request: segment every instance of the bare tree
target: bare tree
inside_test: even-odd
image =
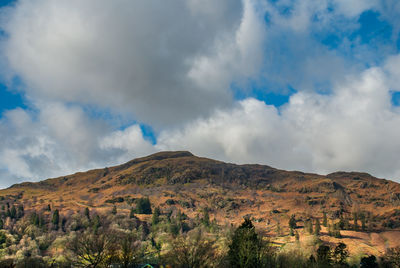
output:
[[[95,268],[100,266],[104,264],[107,258],[109,250],[112,244],[111,235],[107,232],[96,234],[89,231],[77,234],[67,245],[67,249],[71,250],[72,256],[73,256],[71,260],[76,266],[81,267],[88,267]]]
[[[137,264],[142,254],[141,249],[142,249],[141,244],[142,243],[138,240],[136,235],[132,233],[126,233],[122,232],[117,235],[118,239],[118,246],[119,258],[122,265],[122,267],[126,268],[130,265],[135,263]]]
[[[192,237],[188,235],[177,238],[172,244],[172,250],[167,255],[167,260],[173,267],[198,268],[209,267],[213,267],[216,261],[216,251],[215,244],[211,241],[204,239],[201,232],[199,231]]]

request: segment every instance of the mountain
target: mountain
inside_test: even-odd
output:
[[[99,212],[109,212],[114,205],[122,212],[127,214],[138,197],[149,197],[153,207],[159,206],[162,211],[173,211],[180,210],[190,217],[194,217],[207,207],[211,218],[222,224],[238,224],[245,216],[250,217],[261,231],[267,234],[276,233],[279,224],[284,232],[288,230],[287,226],[290,216],[294,213],[300,225],[310,219],[322,218],[324,211],[332,222],[340,220],[353,223],[355,217],[360,229],[363,228],[369,235],[369,241],[383,240],[380,246],[385,247],[385,243],[397,243],[397,230],[400,226],[400,185],[392,181],[376,178],[366,173],[352,172],[336,172],[325,176],[295,171],[280,170],[269,166],[256,164],[238,165],[195,156],[189,152],[180,151],[176,152],[162,152],[130,161],[122,165],[87,171],[33,183],[29,182],[14,185],[7,189],[0,190],[1,203],[9,202],[24,205],[25,211],[34,210],[43,210],[49,205],[60,209],[63,214],[88,207]],[[347,236],[359,236],[349,230]],[[378,239],[370,234],[380,234]],[[144,219],[151,216],[139,215]]]

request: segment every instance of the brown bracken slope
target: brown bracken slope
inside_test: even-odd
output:
[[[295,171],[285,171],[262,165],[237,165],[195,156],[189,152],[161,152],[146,157],[135,159],[119,166],[93,170],[34,183],[21,183],[0,191],[3,202],[23,203],[26,211],[43,209],[49,204],[60,209],[63,214],[87,207],[100,212],[107,212],[116,204],[119,211],[128,213],[136,198],[147,196],[154,207],[159,206],[163,211],[180,209],[190,217],[195,216],[206,208],[210,211],[211,218],[216,220],[219,224],[238,224],[244,216],[251,217],[258,228],[267,234],[274,234],[278,222],[282,227],[283,232],[287,232],[287,221],[293,213],[300,222],[313,218],[322,219],[322,212],[326,212],[330,221],[334,222],[341,218],[353,221],[352,217],[357,213],[365,218],[367,232],[361,233],[346,231],[344,237],[357,237],[372,247],[378,247],[373,243],[377,243],[383,248],[398,240],[397,229],[400,225],[400,185],[390,180],[379,179],[365,173],[351,172],[337,172],[325,176]]]

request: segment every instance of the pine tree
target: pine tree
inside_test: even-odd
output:
[[[49,211],[51,211],[51,205],[49,203],[47,209]]]
[[[59,221],[59,217],[60,218],[58,209],[56,209],[53,213],[52,219],[52,223],[55,230],[58,230]]]
[[[358,223],[358,215],[355,211],[353,214],[354,224],[354,230],[357,231],[358,231],[359,228]]]
[[[319,219],[317,217],[314,230],[314,234],[316,235],[320,235],[321,228]]]
[[[327,227],[328,225],[327,215],[325,211],[323,213],[323,223],[322,223],[324,227]]]
[[[93,226],[93,229],[96,234],[98,230],[101,225],[101,223],[99,215],[96,215],[93,220],[92,222]]]
[[[61,223],[61,228],[63,232],[66,232],[66,227],[65,229],[67,220],[65,217],[63,217]]]
[[[281,221],[277,220],[276,229],[277,236],[281,236],[281,229],[280,222]]]
[[[160,209],[157,207],[156,207],[153,212],[152,220],[152,224],[153,226],[157,225],[160,221],[160,217],[159,219],[160,213]]]
[[[39,217],[37,213],[36,212],[35,210],[31,215],[30,218],[31,225],[32,224],[36,226],[40,225],[39,224]]]
[[[90,221],[90,212],[88,207],[86,207],[84,211],[84,215],[86,216],[89,221]]]
[[[152,214],[151,204],[149,198],[147,197],[145,198],[140,198],[136,200],[136,213],[141,214]]]
[[[364,214],[361,214],[360,221],[361,219],[361,227],[362,231],[366,231],[366,218]]]
[[[210,220],[209,213],[207,208],[206,207],[203,211],[203,216],[202,221],[201,219],[203,225],[207,227],[211,226],[210,225]]]
[[[15,219],[17,215],[17,212],[15,207],[14,204],[11,208],[10,213],[10,217],[13,219]]]
[[[117,213],[117,208],[114,204],[112,211],[110,212],[114,215],[118,214]]]
[[[233,235],[231,244],[229,245],[228,258],[231,267],[249,268],[252,267],[264,267],[263,263],[267,260],[268,254],[267,256],[268,250],[267,249],[268,245],[259,237],[255,230],[255,228],[250,219],[246,218],[244,222],[236,229]]]
[[[328,224],[327,228],[328,230],[328,234],[329,236],[333,236],[333,229],[332,224]]]
[[[296,229],[297,226],[296,223],[295,215],[293,214],[290,218],[289,223],[289,227],[292,229]]]
[[[9,208],[7,208],[6,215],[6,217],[11,217],[11,212]]]
[[[18,206],[17,214],[17,218],[22,218],[24,215],[24,208],[22,204]]]
[[[318,249],[317,250],[317,263],[323,267],[330,267],[330,263],[332,262],[330,251],[331,253],[330,247],[327,245],[320,245]]]
[[[313,225],[312,220],[309,220],[307,226],[307,230],[309,234],[313,234]]]
[[[46,224],[44,216],[41,214],[39,215],[38,216],[38,222],[37,226],[41,228],[46,226],[44,225]]]
[[[333,236],[336,238],[340,238],[342,237],[340,232],[340,228],[338,223],[337,223],[333,225]]]

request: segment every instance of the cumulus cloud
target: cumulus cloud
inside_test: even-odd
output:
[[[143,138],[143,134],[138,126],[134,125],[124,131],[124,135],[128,138],[127,143],[121,144],[121,138],[104,121],[90,119],[79,106],[66,106],[60,103],[47,103],[39,106],[37,112],[18,109],[11,110],[5,113],[0,121],[0,170],[4,175],[1,186],[9,185],[11,181],[16,182],[26,180],[37,180],[76,172],[82,170],[114,164],[136,157],[153,152],[151,144]],[[124,146],[124,150],[118,150],[119,146]],[[112,137],[116,138],[113,142],[109,141]]]
[[[95,0],[82,1],[20,0],[13,7],[1,10],[0,25],[5,34],[0,41],[1,76],[10,77],[17,76],[24,84],[23,92],[27,98],[28,110],[19,108],[5,112],[0,119],[0,187],[22,180],[37,180],[92,168],[113,165],[160,150],[189,150],[196,154],[239,163],[262,163],[281,168],[325,173],[340,170],[359,170],[394,179],[400,178],[399,152],[400,110],[391,104],[391,91],[399,91],[400,56],[361,44],[358,38],[347,38],[360,27],[359,18],[364,11],[373,10],[393,26],[392,40],[397,40],[400,25],[396,15],[399,6],[396,1],[348,0],[283,0],[277,1],[237,0],[117,1]],[[277,108],[251,95],[253,82],[264,92],[287,93],[287,89],[294,88],[296,92],[285,105]],[[154,130],[157,143],[148,142],[139,124],[149,124]],[[245,92],[243,99],[236,100],[230,87],[237,87]],[[93,116],[89,108],[110,111],[104,116]],[[115,120],[114,116],[140,123],[128,125]],[[331,34],[338,40],[336,44],[326,44],[325,39]],[[381,58],[382,65],[375,67],[377,55]]]
[[[168,2],[162,1],[83,1],[20,0],[9,13],[9,18],[4,28],[9,37],[5,44],[5,52],[10,66],[29,86],[26,91],[33,96],[58,101],[69,101],[99,105],[122,112],[127,112],[144,122],[159,126],[163,126],[184,121],[202,114],[207,114],[212,108],[226,106],[232,102],[229,86],[230,79],[234,75],[241,76],[241,71],[224,75],[212,75],[213,83],[208,84],[200,81],[208,78],[202,66],[208,57],[221,56],[213,64],[214,70],[226,66],[233,66],[239,61],[246,65],[257,66],[258,57],[252,54],[254,47],[258,51],[263,34],[258,32],[261,28],[255,16],[250,0],[246,0],[243,11],[241,0],[211,1],[205,3],[193,0]],[[249,71],[242,75],[253,75]],[[230,37],[235,35],[237,40]]]
[[[198,120],[188,125],[183,129],[164,132],[160,135],[159,146],[164,149],[187,148],[198,154],[241,163],[257,162],[287,169],[297,169],[327,173],[339,170],[351,170],[366,171],[376,175],[395,179],[400,177],[400,161],[397,156],[400,152],[400,144],[397,138],[400,134],[400,109],[392,106],[389,83],[391,76],[385,75],[385,70],[380,68],[372,68],[355,77],[349,76],[346,81],[337,84],[332,95],[321,95],[316,93],[302,92],[293,95],[288,103],[279,111],[274,107],[256,99],[247,99],[239,102],[233,110],[219,110],[211,117]]]

